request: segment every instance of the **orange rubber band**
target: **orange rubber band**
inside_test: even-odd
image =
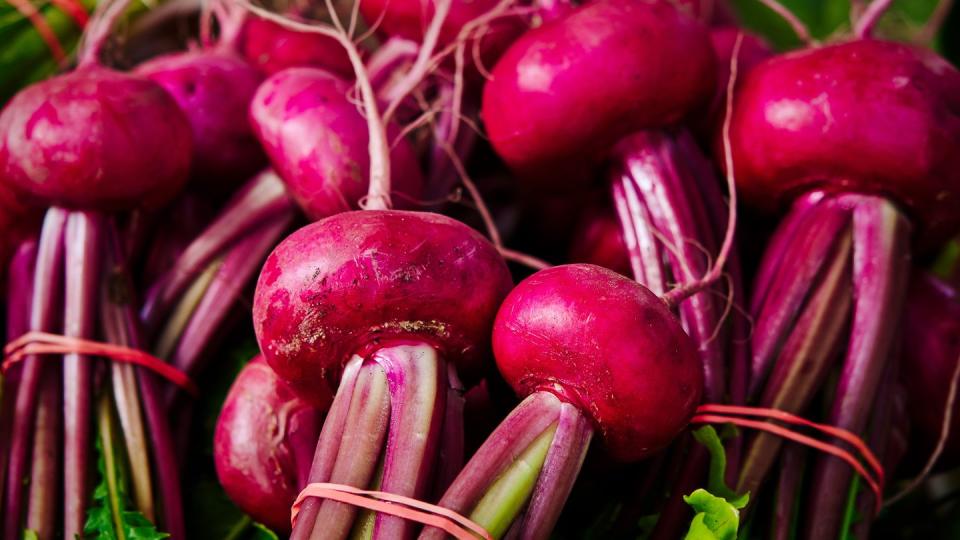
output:
[[[66,56],[59,40],[56,34],[34,4],[27,0],[8,0],[12,5],[33,24],[38,33],[50,50],[54,58],[59,62],[63,62]]]
[[[0,367],[0,373],[6,372],[11,366],[22,361],[29,355],[67,354],[72,353],[83,355],[101,357],[113,361],[133,364],[150,370],[194,395],[199,393],[198,387],[187,375],[173,366],[143,351],[128,347],[112,344],[36,331],[31,331],[8,343],[4,348],[4,360]]]
[[[89,14],[83,6],[78,0],[51,0],[52,3],[72,19],[77,26],[81,30],[85,28],[89,21]]]
[[[875,496],[875,501],[878,512],[882,504],[882,492],[885,477],[883,469],[878,459],[862,440],[854,434],[843,429],[810,421],[789,413],[775,409],[712,404],[699,406],[691,424],[710,424],[729,423],[740,426],[768,432],[832,455],[848,463],[866,482]],[[767,422],[730,416],[722,413],[738,414],[742,416],[760,417],[805,426],[841,439],[852,444],[873,471],[868,471],[861,461],[850,452],[834,444],[818,440],[812,437],[795,432],[787,428]]]
[[[407,497],[379,491],[362,490],[351,486],[329,483],[311,483],[300,492],[291,509],[291,524],[295,526],[300,507],[306,498],[313,497],[325,498],[358,507],[395,516],[429,526],[439,528],[459,540],[494,540],[484,528],[467,518],[449,509]]]

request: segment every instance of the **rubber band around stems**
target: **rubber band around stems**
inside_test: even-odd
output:
[[[186,390],[193,395],[197,395],[199,390],[195,383],[183,372],[160,359],[140,350],[124,346],[36,331],[31,331],[8,343],[4,348],[4,360],[0,367],[0,373],[4,373],[12,366],[22,361],[29,355],[76,354],[100,357],[112,361],[133,364],[150,370],[159,376]]]
[[[878,512],[882,505],[882,494],[885,476],[882,466],[874,454],[859,436],[837,427],[810,421],[798,416],[777,409],[713,404],[699,406],[690,424],[717,424],[726,423],[767,432],[832,455],[848,463],[866,482],[875,496],[875,504]],[[735,415],[770,419],[811,428],[849,443],[854,447],[872,471],[868,471],[861,461],[850,452],[832,443],[821,441],[809,436],[794,432],[787,428],[764,421],[741,418]]]
[[[449,509],[404,496],[378,491],[363,490],[345,485],[330,483],[311,483],[301,491],[291,508],[291,524],[295,526],[300,507],[306,498],[315,497],[323,498],[398,517],[440,529],[459,540],[493,540],[492,535],[479,525],[467,518]]]

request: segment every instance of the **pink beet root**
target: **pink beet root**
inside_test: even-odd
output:
[[[252,131],[247,114],[250,102],[263,76],[241,57],[221,49],[201,49],[193,51],[171,54],[155,58],[138,66],[135,72],[154,81],[170,93],[184,112],[191,125],[193,136],[192,177],[200,183],[219,192],[229,191],[261,169],[267,160]]]
[[[436,0],[360,0],[360,10],[368,24],[378,23],[378,30],[389,36],[396,36],[419,42],[423,40],[424,34],[435,14]],[[438,49],[442,49],[454,43],[464,26],[479,17],[487,13],[497,6],[500,0],[450,0],[451,4],[450,9],[441,27],[438,43]],[[516,16],[495,18],[485,29],[479,44],[481,58],[485,64],[492,65],[510,44],[525,28],[520,18]],[[471,61],[473,41],[467,43],[466,60]]]
[[[667,126],[681,121],[690,110],[707,102],[715,87],[714,53],[705,27],[667,2],[642,2],[618,0],[602,0],[585,5],[564,17],[527,32],[514,43],[495,66],[492,79],[485,86],[482,112],[489,137],[497,153],[513,168],[523,174],[539,178],[564,170],[570,176],[570,166],[588,167],[605,158],[610,148],[621,138],[637,130]]]
[[[941,57],[903,44],[872,40],[861,40],[786,54],[761,63],[742,81],[732,122],[731,141],[739,192],[748,203],[770,211],[781,207],[799,192],[820,189],[836,192],[858,192],[887,195],[904,207],[932,244],[960,228],[960,155],[955,151],[960,141],[960,74]]]
[[[348,98],[351,84],[326,71],[313,68],[292,68],[276,74],[262,84],[251,105],[250,114],[256,134],[293,197],[310,218],[314,220],[354,208],[367,192],[369,168],[368,127],[356,104]],[[413,148],[405,139],[396,141],[391,152],[391,183],[396,202],[401,205],[418,199],[423,187],[423,180]],[[388,139],[393,142],[399,135],[399,128],[393,124],[388,127]]]
[[[482,361],[488,352],[485,345],[498,305],[511,286],[510,274],[495,248],[478,233],[459,222],[437,214],[396,211],[358,211],[338,214],[300,229],[284,240],[267,259],[257,283],[253,309],[254,327],[264,356],[277,373],[304,395],[321,404],[329,400],[337,384],[342,367],[352,354],[360,354],[389,340],[414,340],[434,345],[442,355],[454,363],[464,381],[474,382],[482,372]]]
[[[587,210],[582,217],[570,245],[569,254],[569,260],[573,262],[594,264],[614,271],[625,276],[629,276],[631,272],[630,262],[627,253],[622,227],[612,210],[603,206],[597,206]]]
[[[494,324],[493,347],[499,371],[519,395],[524,396],[540,391],[552,393],[589,415],[613,456],[625,462],[640,459],[666,446],[687,424],[700,400],[703,384],[702,367],[694,345],[663,301],[637,282],[598,266],[580,264],[560,266],[541,271],[520,283],[505,299]]]
[[[96,66],[88,66],[28,87],[17,94],[0,114],[0,173],[13,191],[48,205],[111,211],[141,206],[157,208],[169,201],[185,183],[190,163],[191,143],[190,126],[175,102],[160,86],[151,81]],[[141,138],[129,136],[131,132],[149,133],[150,144],[143,144]]]
[[[299,492],[304,487],[325,411],[314,407],[296,395],[269,367],[262,356],[256,356],[241,372],[234,381],[219,416],[214,437],[214,458],[219,480],[230,499],[254,519],[281,533],[290,533],[290,508]]]
[[[955,367],[960,359],[960,291],[924,272],[913,276],[906,306],[901,376],[906,387],[912,434],[922,455],[931,451],[939,438],[949,388]],[[955,464],[960,453],[960,410],[955,406],[950,435],[943,453],[942,464]]]
[[[354,73],[348,57],[342,46],[330,37],[313,33],[298,32],[261,18],[250,17],[245,22],[241,36],[240,49],[249,62],[268,76],[291,67],[313,67],[326,69],[342,77],[353,78]]]

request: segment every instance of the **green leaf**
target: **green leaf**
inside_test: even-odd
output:
[[[749,498],[749,494],[738,495],[726,485],[725,479],[727,462],[722,442],[715,429],[709,424],[694,431],[693,435],[696,440],[705,447],[710,455],[710,461],[708,477],[708,491],[727,500],[737,508],[744,508]]]
[[[278,535],[262,524],[258,523],[254,523],[253,526],[252,534],[249,536],[250,540],[279,540]]]
[[[105,398],[100,402],[98,414],[99,435],[96,441],[97,465],[100,481],[94,489],[91,503],[84,528],[84,539],[113,540],[161,540],[169,537],[168,534],[157,531],[156,527],[140,512],[132,508],[127,492],[127,481],[122,461],[114,450],[118,446],[109,401]]]
[[[701,488],[695,491],[690,495],[684,496],[684,500],[697,512],[686,535],[684,540],[736,540],[739,527],[739,507],[723,498],[716,496]]]
[[[849,489],[844,512],[840,535],[840,540],[850,540],[854,539],[852,532],[852,526],[863,518],[859,514],[857,507],[857,500],[862,487],[859,475],[854,475]]]
[[[39,540],[39,537],[36,531],[29,529],[25,529],[23,535],[23,540]]]

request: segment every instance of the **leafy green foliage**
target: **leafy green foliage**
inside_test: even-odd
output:
[[[166,533],[158,532],[155,526],[141,512],[130,509],[130,502],[126,491],[127,481],[122,466],[118,465],[108,469],[103,440],[98,437],[96,445],[98,457],[97,466],[101,481],[94,489],[92,502],[84,528],[84,537],[88,539],[109,540],[161,540],[170,536]],[[115,496],[111,497],[109,486],[112,482],[118,488]],[[114,515],[113,507],[119,511]],[[121,530],[117,531],[118,522]],[[108,480],[112,477],[114,482]]]
[[[696,513],[685,538],[687,540],[736,540],[739,528],[739,510],[745,507],[749,500],[749,493],[738,495],[725,484],[726,457],[721,439],[714,428],[708,425],[697,429],[693,434],[696,440],[705,447],[710,455],[708,482],[709,491],[701,488],[684,497],[684,501],[692,507]]]
[[[684,496],[684,500],[697,512],[686,535],[684,540],[736,540],[739,527],[739,511],[746,503],[746,499],[742,498],[732,502],[722,497],[716,496],[701,488],[696,490],[690,495]]]

